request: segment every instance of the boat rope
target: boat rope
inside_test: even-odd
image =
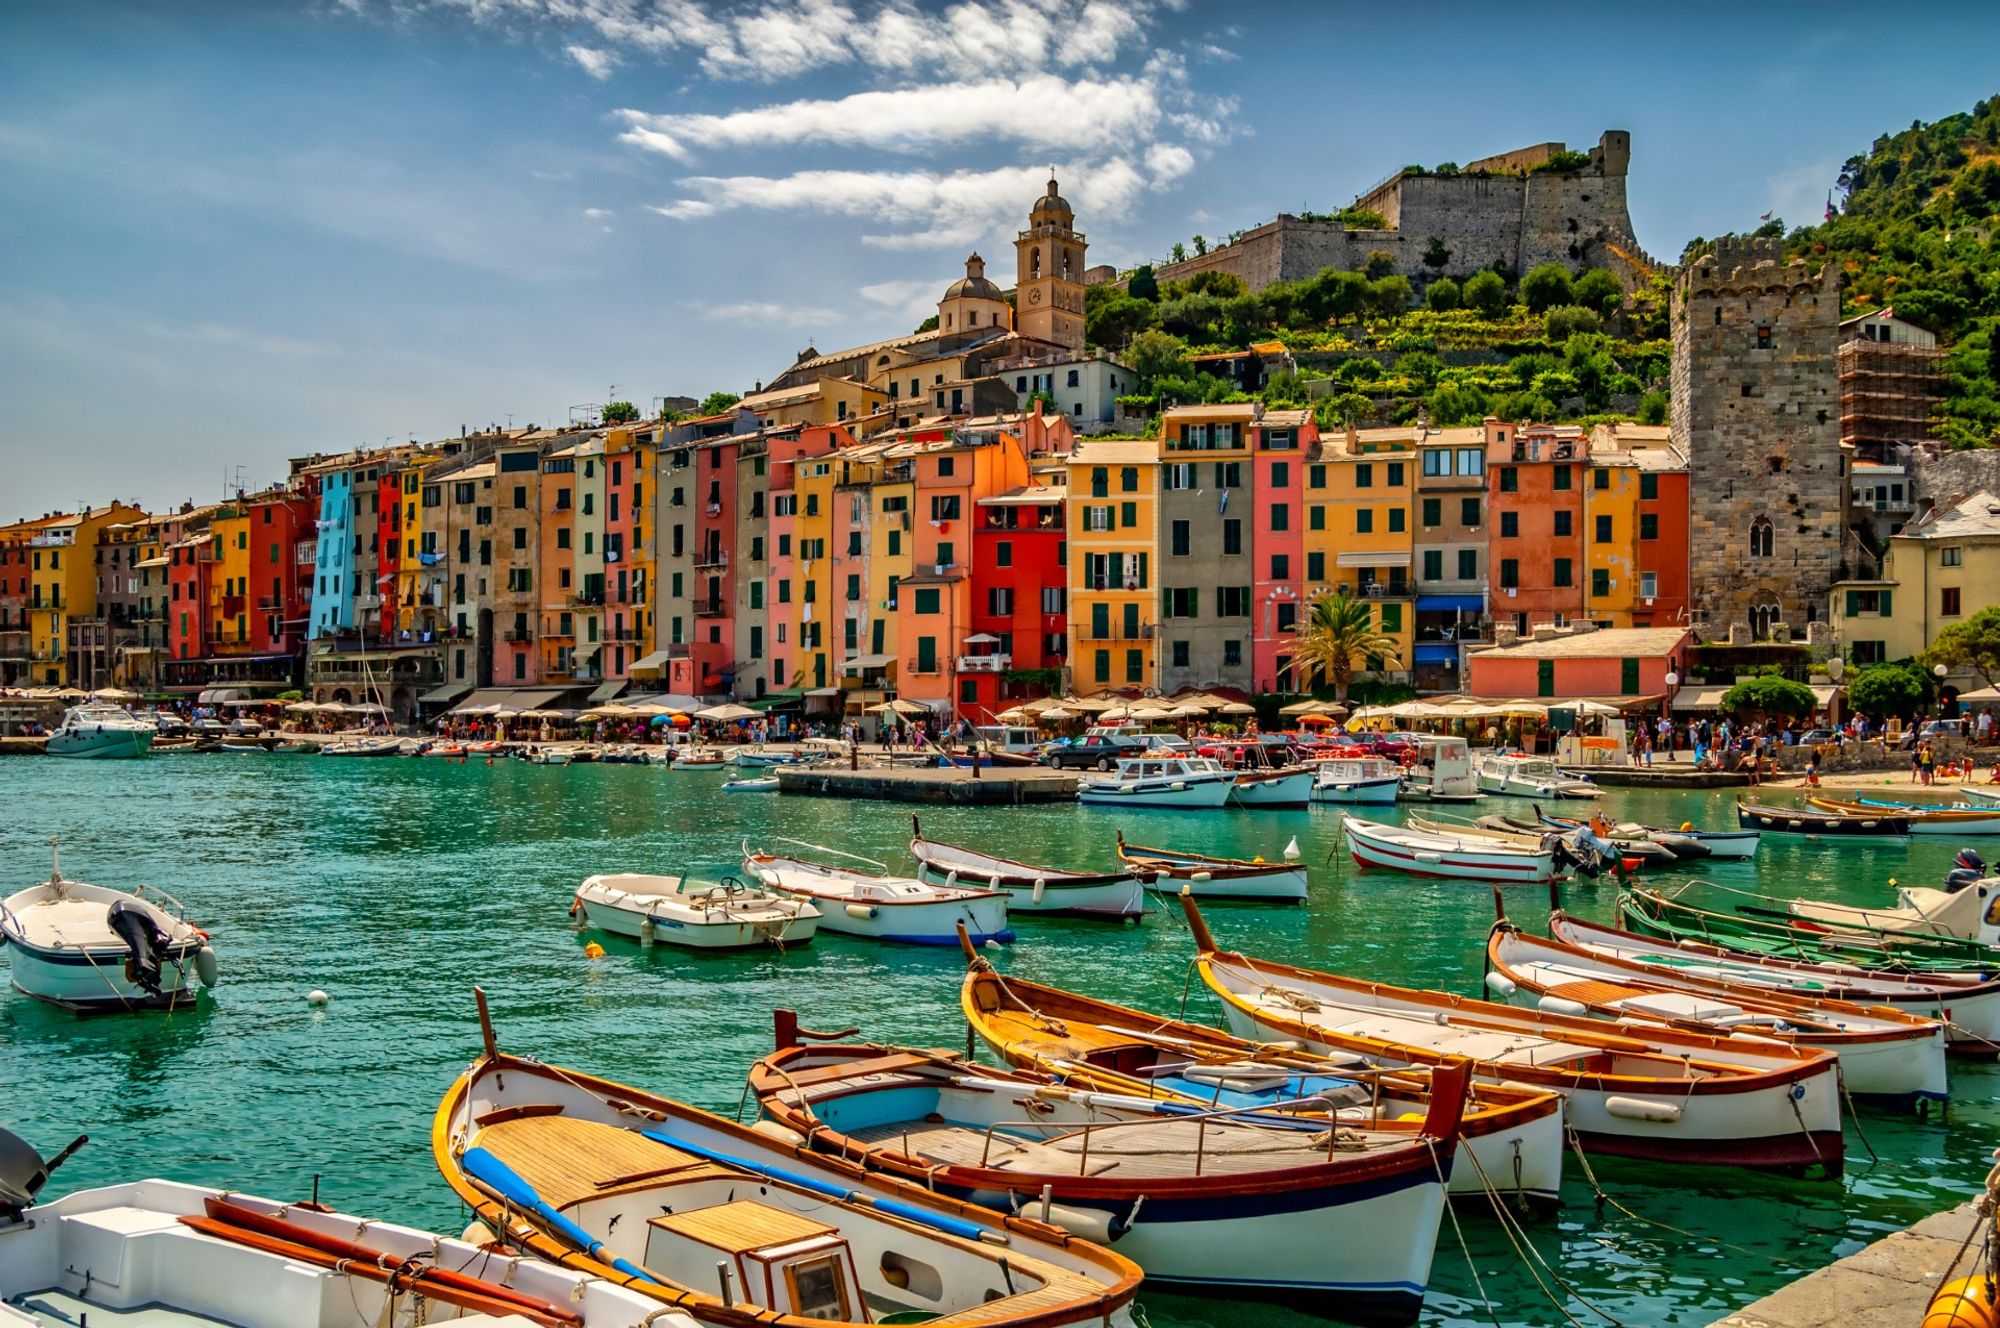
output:
[[[1459,1153],[1472,1161],[1484,1193],[1514,1251],[1544,1294],[1570,1322],[1581,1328],[1581,1324],[1549,1290],[1537,1266],[1567,1295],[1610,1324],[1623,1328],[1621,1321],[1586,1298],[1570,1285],[1533,1245],[1512,1215],[1507,1212],[1498,1192],[1471,1147],[1461,1147]]]
[[[1853,1097],[1845,1081],[1844,1068],[1840,1061],[1836,1058],[1835,1071],[1837,1087],[1847,1112],[1848,1120],[1854,1127],[1857,1135],[1869,1155],[1871,1165],[1879,1165],[1880,1159],[1862,1127],[1860,1114],[1856,1109]]]
[[[1564,1132],[1579,1162],[1597,1204],[1610,1206],[1632,1221],[1661,1229],[1685,1238],[1697,1244],[1712,1244],[1754,1258],[1762,1257],[1747,1248],[1722,1239],[1712,1234],[1698,1234],[1675,1225],[1640,1215],[1616,1200],[1605,1191],[1595,1176],[1577,1132],[1565,1122]]]
[[[1457,1215],[1447,1193],[1444,1208],[1451,1221],[1454,1233],[1475,1287],[1485,1308],[1487,1316],[1496,1328],[1502,1328],[1491,1297],[1486,1290],[1475,1261],[1470,1251]],[[1426,1137],[1425,1142],[1430,1152],[1434,1170],[1438,1176],[1440,1185],[1448,1187],[1448,1182],[1436,1154],[1436,1142]]]

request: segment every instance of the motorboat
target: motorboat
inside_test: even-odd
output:
[[[1278,809],[1307,807],[1311,801],[1315,782],[1315,772],[1306,766],[1280,766],[1271,768],[1253,768],[1236,770],[1229,800],[1236,805],[1248,809]]]
[[[1265,902],[1305,902],[1308,886],[1307,870],[1295,853],[1281,861],[1219,857],[1165,848],[1127,844],[1120,831],[1116,840],[1119,859],[1145,879],[1146,889],[1163,894],[1189,894],[1202,899]]]
[[[1978,837],[2000,835],[2000,807],[1922,807],[1906,804],[1890,807],[1857,800],[1846,800],[1810,795],[1805,800],[1814,808],[1842,815],[1866,816],[1879,814],[1886,810],[1907,820],[1908,833],[1915,836]]]
[[[334,1211],[316,1202],[285,1203],[244,1193],[151,1179],[81,1190],[44,1202],[34,1202],[50,1174],[84,1139],[47,1162],[12,1134],[0,1130],[0,1327],[37,1328],[93,1323],[188,1328],[401,1328],[430,1322],[549,1328],[697,1328],[696,1319],[612,1278],[574,1271],[488,1243],[482,1227],[460,1239]]]
[[[1770,834],[1820,839],[1830,838],[1907,840],[1911,824],[1906,816],[1884,812],[1838,812],[1807,808],[1780,808],[1739,799],[1736,804],[1739,825],[1744,829]]]
[[[780,779],[774,775],[765,776],[739,776],[725,781],[721,786],[722,792],[735,793],[775,793],[781,791],[782,784]]]
[[[0,939],[9,953],[13,986],[24,994],[81,1013],[167,1008],[194,1003],[200,988],[214,986],[219,964],[207,934],[187,921],[184,906],[165,892],[143,885],[126,892],[65,878],[54,853],[49,879],[0,900]]]
[[[1697,829],[1689,821],[1672,828],[1645,825],[1633,822],[1618,822],[1611,825],[1612,836],[1621,841],[1643,838],[1664,847],[1682,862],[1703,859],[1754,859],[1761,837],[1757,830],[1714,831]],[[1542,823],[1555,828],[1574,829],[1587,825],[1585,821],[1551,815],[1536,808]]]
[[[1318,1055],[1279,1043],[1249,1041],[1220,1030],[1171,1019],[1028,981],[1014,974],[1002,979],[983,958],[972,955],[961,991],[961,1006],[972,1031],[1006,1062],[1080,1087],[1196,1106],[1225,1106],[1370,1124],[1420,1120],[1429,1112],[1431,1068],[1383,1070],[1361,1055]],[[1451,1169],[1448,1193],[1484,1203],[1490,1189],[1509,1199],[1546,1209],[1559,1203],[1564,1149],[1560,1096],[1544,1090],[1475,1081],[1459,1133],[1462,1164]]]
[[[1342,813],[1341,831],[1350,856],[1358,867],[1386,869],[1430,877],[1521,883],[1548,882],[1561,874],[1553,844],[1534,847],[1458,833],[1448,833],[1371,821]]]
[[[146,756],[158,732],[153,724],[117,705],[106,702],[87,702],[67,709],[59,726],[47,736],[44,749],[47,755],[77,759],[133,759]]]
[[[821,925],[828,930],[871,939],[930,945],[955,945],[957,925],[964,922],[977,944],[1013,942],[1014,932],[1008,924],[1008,894],[1004,891],[934,884],[919,879],[890,875],[882,864],[853,859],[879,869],[879,874],[812,860],[753,851],[745,845],[745,867],[763,885],[782,894],[813,903],[822,913]]]
[[[913,815],[910,853],[919,865],[919,876],[953,886],[963,883],[982,884],[988,889],[1007,892],[1009,915],[1063,916],[1118,922],[1142,917],[1147,908],[1144,889],[1147,874],[1126,868],[1106,873],[1077,872],[1002,858],[924,838],[918,818]]]
[[[1550,918],[1551,937],[1563,943],[1688,978],[1723,982],[1808,999],[1824,997],[1891,1009],[1944,1023],[1947,1050],[1986,1053],[2000,1050],[2000,980],[1977,972],[1928,974],[1862,969],[1846,963],[1817,963],[1766,955],[1747,954],[1690,941],[1667,941],[1578,919],[1557,909]]]
[[[1944,973],[2000,974],[2000,948],[1947,933],[1944,929],[1964,923],[1956,908],[1951,917],[1918,916],[1916,909],[1864,909],[1822,901],[1800,901],[1740,892],[1755,902],[1738,904],[1726,911],[1699,906],[1677,896],[1631,887],[1619,897],[1619,922],[1629,930],[1671,942],[1691,941],[1751,954],[1921,974]],[[1983,884],[1964,893],[1980,908],[1995,912],[1994,886]],[[1825,909],[1827,920],[1793,914],[1792,906],[1800,903]],[[1869,917],[1892,925],[1877,928],[1866,924]]]
[[[624,873],[599,874],[586,878],[577,889],[571,908],[572,916],[581,916],[591,927],[648,944],[658,942],[691,949],[716,950],[798,945],[812,941],[822,916],[814,904],[749,885],[730,875],[718,881],[695,880],[685,872],[677,876]]]
[[[1340,805],[1392,805],[1396,800],[1403,786],[1404,770],[1399,764],[1380,757],[1349,757],[1323,760],[1317,764],[1310,800],[1317,803]]]
[[[498,1051],[481,999],[485,1051],[448,1089],[433,1120],[433,1157],[449,1186],[508,1247],[571,1270],[612,1280],[718,1328],[807,1328],[889,1321],[922,1322],[943,1328],[1129,1328],[1141,1269],[1127,1258],[1025,1215],[1006,1216],[812,1150],[774,1131],[750,1128],[641,1089]]]
[[[1602,790],[1585,778],[1564,772],[1552,759],[1514,753],[1487,753],[1476,762],[1476,779],[1479,790],[1489,795],[1525,797],[1552,800],[1596,799],[1602,796]]]
[[[1700,978],[1528,934],[1501,915],[1488,936],[1486,988],[1501,999],[1547,1012],[1615,1021],[1622,1030],[1638,1024],[1711,1029],[1726,1035],[1744,1034],[1838,1054],[1843,1085],[1852,1094],[1914,1104],[1948,1100],[1944,1024],[1883,1006],[1865,1006],[1828,997],[1778,994],[1718,979]]]
[[[1407,770],[1403,787],[1398,796],[1401,801],[1440,803],[1469,803],[1479,801],[1482,797],[1472,765],[1466,741],[1458,736],[1419,735],[1416,758]]]
[[[1119,758],[1111,775],[1087,775],[1079,782],[1078,801],[1085,805],[1131,808],[1221,808],[1230,800],[1236,775],[1211,758],[1171,756],[1150,752],[1143,755]]]
[[[1585,1152],[1692,1165],[1728,1165],[1837,1179],[1844,1167],[1837,1061],[1833,1054],[1769,1041],[1655,1026],[1612,1026],[1598,1020],[1532,1010],[1445,993],[1409,989],[1287,965],[1219,948],[1193,900],[1183,900],[1198,950],[1196,967],[1204,983],[1221,999],[1230,1031],[1240,1037],[1288,1044],[1323,1055],[1362,1055],[1378,1066],[1440,1065],[1457,1056],[1474,1060],[1478,1078],[1564,1094],[1566,1122]]]
[[[1421,1311],[1465,1103],[1469,1071],[1463,1063],[1437,1073],[1426,1113],[1415,1126],[1387,1120],[1298,1120],[1256,1107],[1202,1106],[1067,1086],[1046,1075],[874,1044],[812,1045],[780,1014],[780,1049],[753,1067],[749,1087],[768,1121],[811,1148],[936,1192],[1032,1216],[1116,1249],[1144,1269],[1148,1283],[1227,1296],[1281,1299],[1292,1309],[1358,1322],[1413,1322]],[[1365,1086],[1349,1079],[1343,1086],[1365,1099]]]

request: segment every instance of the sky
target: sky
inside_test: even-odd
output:
[[[255,0],[14,0],[0,7],[0,521],[119,497],[157,507],[281,479],[289,456],[458,434],[462,426],[567,422],[607,400],[750,390],[811,345],[824,351],[908,332],[976,247],[1011,285],[1011,240],[1053,166],[1098,264],[1156,261],[1198,232],[1215,239],[1287,211],[1337,209],[1405,164],[1462,161],[1546,140],[1587,148],[1609,127],[1632,132],[1631,214],[1643,246],[1670,261],[1691,237],[1818,218],[1842,161],[1886,131],[1951,113],[1995,92],[2000,7],[1986,3],[1761,5],[1205,3],[1201,0]]]

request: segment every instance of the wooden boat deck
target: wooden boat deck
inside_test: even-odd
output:
[[[524,1178],[548,1204],[559,1210],[630,1183],[686,1180],[733,1174],[703,1159],[619,1127],[562,1115],[542,1115],[508,1120],[481,1128],[474,1141]]]

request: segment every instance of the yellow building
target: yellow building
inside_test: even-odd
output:
[[[2000,496],[1982,490],[1952,505],[1934,508],[1913,520],[1889,540],[1879,579],[1838,581],[1831,591],[1830,618],[1835,636],[1852,663],[1859,665],[1909,658],[1921,654],[1941,632],[2000,600]]]
[[[1415,643],[1415,492],[1419,462],[1408,430],[1382,429],[1327,436],[1306,465],[1305,567],[1307,603],[1342,589],[1370,603],[1374,630],[1397,641],[1397,673],[1411,669]]]
[[[1072,687],[1082,695],[1114,689],[1130,690],[1156,686],[1157,591],[1155,587],[1160,456],[1157,441],[1083,440],[1069,454],[1067,515]]]
[[[98,612],[95,555],[99,534],[106,526],[141,518],[145,514],[137,506],[115,503],[86,512],[59,515],[46,520],[28,536],[30,587],[29,604],[31,677],[44,685],[68,686],[76,681],[68,644],[70,619],[94,618]]]

